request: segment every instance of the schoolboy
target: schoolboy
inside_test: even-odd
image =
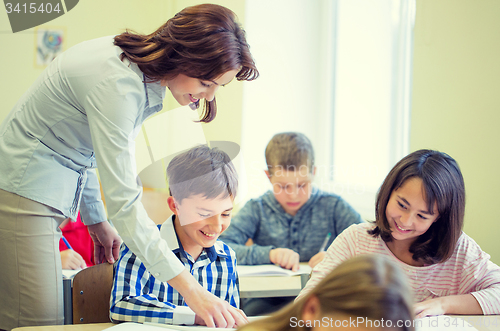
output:
[[[238,185],[237,174],[229,156],[219,149],[200,146],[174,157],[167,167],[167,174],[171,196],[166,201],[174,214],[159,227],[160,234],[167,242],[169,247],[202,286],[215,295],[227,301],[234,307],[239,308],[239,283],[236,268],[236,257],[234,251],[217,238],[231,223],[231,213]],[[202,322],[186,304],[183,297],[167,283],[156,280],[154,276],[148,272],[140,260],[123,243],[120,253],[120,257],[116,264],[114,282],[111,295],[110,319],[115,322],[122,321],[149,322],[173,324],[198,324]]]
[[[266,174],[274,188],[260,197],[247,202],[234,218],[231,226],[221,237],[236,253],[239,264],[255,265],[273,263],[288,269],[298,270],[300,262],[308,262],[312,267],[321,261],[325,253],[320,251],[327,235],[332,234],[325,248],[345,229],[351,225],[363,222],[362,218],[349,204],[336,194],[324,192],[312,186],[313,177],[315,173],[314,152],[311,142],[304,134],[293,132],[278,133],[271,139],[266,148],[265,155],[268,168]],[[257,302],[258,311],[266,313],[273,307],[279,307],[281,299],[266,299],[273,304],[267,306],[260,300],[250,300]],[[249,303],[245,303],[244,310],[249,315],[257,315]],[[249,238],[253,240],[253,245],[249,246],[245,245]]]

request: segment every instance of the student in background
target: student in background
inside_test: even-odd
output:
[[[383,325],[380,329],[389,330],[409,331],[413,330],[413,314],[411,293],[404,272],[386,257],[374,255],[363,255],[345,261],[330,273],[314,288],[305,296],[270,316],[248,324],[237,330],[246,331],[280,331],[295,330],[299,331],[308,330],[313,331],[337,329],[372,330],[374,325]]]
[[[272,189],[260,197],[247,202],[234,218],[231,226],[221,238],[235,250],[239,264],[253,265],[273,263],[287,269],[298,270],[300,262],[310,262],[311,267],[323,259],[322,246],[327,235],[331,234],[330,242],[345,229],[351,225],[364,222],[360,216],[349,204],[336,194],[324,192],[311,186],[315,172],[314,153],[310,140],[304,134],[293,132],[277,133],[268,144],[265,153],[268,169],[266,173],[272,185]],[[293,299],[289,298],[250,299],[244,305],[244,310],[250,315],[270,312]],[[248,239],[252,239],[254,244],[250,246],[245,245]]]
[[[418,317],[445,314],[500,314],[500,268],[489,260],[490,256],[481,250],[479,246],[468,236],[462,232],[465,206],[465,186],[461,172],[455,160],[446,154],[431,150],[420,150],[410,154],[397,163],[387,176],[378,193],[376,203],[376,222],[354,225],[345,231],[331,244],[323,261],[313,270],[312,277],[299,295],[299,299],[306,295],[332,270],[342,262],[354,256],[370,253],[386,255],[400,265],[408,275],[416,302],[415,309]]]
[[[83,223],[79,212],[76,222],[72,222],[68,217],[60,226],[63,238],[62,237],[59,243],[59,248],[61,256],[62,269],[79,269],[92,266],[94,265],[94,244],[88,232],[88,228]],[[66,239],[71,247],[68,247],[62,238]]]
[[[206,146],[200,146],[174,157],[167,167],[167,174],[171,195],[168,199],[168,205],[174,214],[159,227],[161,237],[166,240],[169,247],[185,267],[204,288],[216,296],[228,302],[235,308],[239,307],[239,297],[238,278],[236,268],[236,255],[231,248],[218,239],[219,235],[224,232],[231,222],[231,213],[238,186],[237,173],[227,154],[216,148],[211,149]],[[187,305],[183,297],[167,283],[159,281],[149,272],[141,261],[124,243],[120,251],[120,257],[117,263],[111,298],[110,318],[115,322],[129,321],[140,322],[151,322],[173,324],[205,324]]]

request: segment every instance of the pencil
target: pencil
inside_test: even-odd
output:
[[[73,250],[73,249],[67,240],[63,235],[62,238],[63,241],[67,247],[69,249]]]
[[[331,233],[328,233],[319,251],[320,252],[322,252],[326,250],[326,247],[331,237]]]

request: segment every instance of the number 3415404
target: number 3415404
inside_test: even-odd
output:
[[[13,13],[23,14],[46,13],[50,13],[54,12],[58,13],[62,10],[59,3],[56,3],[53,7],[52,3],[48,2],[49,3],[5,3],[6,10],[8,14]]]

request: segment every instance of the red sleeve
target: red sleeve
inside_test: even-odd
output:
[[[82,256],[86,263],[88,267],[93,266],[94,264],[93,254],[94,248],[93,242],[88,232],[87,227],[83,223],[80,217],[80,214],[78,214],[77,222],[69,222],[61,229],[63,235],[68,241],[74,250]],[[60,251],[68,249],[64,242],[60,239],[59,247]]]

